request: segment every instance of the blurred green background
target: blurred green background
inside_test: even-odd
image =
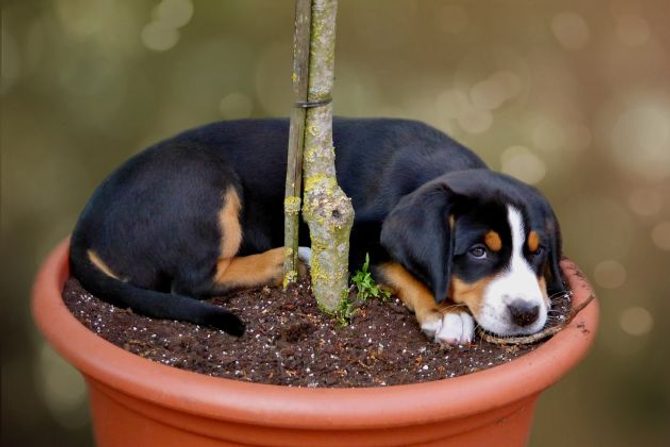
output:
[[[531,446],[662,446],[670,440],[670,356],[668,352],[670,296],[670,6],[667,1],[401,1],[341,0],[338,19],[335,112],[346,116],[393,116],[420,119],[444,130],[479,153],[493,167],[537,185],[550,198],[562,222],[566,253],[577,261],[592,280],[601,298],[602,320],[597,343],[587,360],[540,400]],[[89,194],[108,172],[146,145],[192,126],[223,118],[287,116],[291,105],[290,77],[293,1],[89,0],[4,0],[2,6],[2,327],[2,428],[3,446],[83,446],[92,445],[84,384],[78,374],[60,360],[35,331],[27,308],[32,277],[47,251],[68,234]]]

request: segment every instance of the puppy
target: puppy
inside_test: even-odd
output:
[[[356,215],[351,237],[350,268],[356,270],[369,252],[375,279],[395,292],[415,315],[423,331],[437,342],[449,344],[469,343],[474,337],[475,321],[484,329],[500,335],[530,334],[541,329],[547,320],[551,294],[564,289],[559,267],[561,244],[559,226],[551,207],[537,190],[510,177],[490,171],[475,154],[436,129],[418,122],[392,119],[334,119],[333,130],[338,181],[352,201]],[[73,275],[90,291],[108,302],[153,317],[182,320],[219,328],[233,335],[242,335],[245,326],[233,313],[199,300],[237,288],[281,282],[283,258],[283,202],[289,122],[283,119],[221,121],[185,132],[153,146],[130,159],[100,185],[81,214],[71,239],[70,264]],[[301,223],[301,245],[309,245],[308,227]]]

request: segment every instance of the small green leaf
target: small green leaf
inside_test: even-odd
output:
[[[382,289],[374,280],[369,270],[369,254],[366,254],[365,261],[361,268],[356,272],[352,278],[352,283],[356,286],[358,299],[364,301],[371,297],[380,298],[385,301],[390,297],[390,293],[386,290]]]

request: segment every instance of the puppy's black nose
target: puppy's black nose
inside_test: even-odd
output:
[[[524,300],[518,299],[509,304],[508,306],[513,322],[519,326],[525,327],[533,323],[538,319],[539,313],[539,305]]]

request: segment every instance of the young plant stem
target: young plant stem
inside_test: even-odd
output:
[[[334,76],[335,31],[337,0],[312,0],[308,91],[304,151],[304,189],[303,212],[310,229],[312,254],[311,271],[313,292],[320,308],[334,314],[347,294],[348,286],[348,268],[349,238],[354,216],[351,200],[347,197],[337,183],[335,168],[335,154],[332,137],[332,106],[330,102]]]

